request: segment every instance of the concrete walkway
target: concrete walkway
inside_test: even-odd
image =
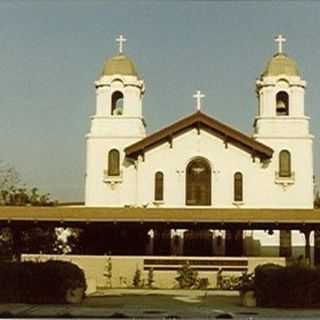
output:
[[[209,318],[214,319],[223,315],[239,319],[274,318],[294,318],[298,319],[307,318],[320,318],[320,309],[311,309],[306,310],[298,309],[249,308],[244,307],[240,305],[240,300],[237,292],[201,290],[145,290],[123,289],[111,289],[100,292],[98,292],[86,298],[81,305],[38,305],[16,304],[4,304],[0,305],[0,317],[29,318],[105,318],[116,317],[120,318],[126,316],[132,318],[179,318],[183,319],[188,318]]]

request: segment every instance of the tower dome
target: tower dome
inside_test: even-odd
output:
[[[289,76],[300,76],[296,62],[291,58],[287,55],[281,52],[282,53],[276,53],[268,63],[263,73],[262,72],[262,76],[277,76],[283,74]]]
[[[138,75],[134,64],[132,60],[124,54],[121,53],[105,61],[101,74],[101,76],[105,76],[104,75],[108,76],[112,75],[117,74],[128,76],[134,76],[138,77]]]

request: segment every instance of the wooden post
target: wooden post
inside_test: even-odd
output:
[[[244,230],[240,229],[228,228],[230,229],[226,229],[225,244],[225,256],[232,256],[236,257],[239,256],[243,256],[243,231]]]
[[[286,257],[286,258],[290,257],[292,253],[291,240],[291,230],[280,230],[280,248],[279,253],[280,257]]]
[[[305,236],[305,242],[306,240],[305,249],[305,257],[307,265],[310,265],[311,261],[310,243],[310,236],[311,230],[307,229],[306,229],[304,230],[303,231],[303,232]]]
[[[17,261],[21,261],[21,252],[22,250],[21,245],[22,247],[21,239],[21,235],[22,229],[16,226],[12,226],[11,228],[13,244],[12,242],[12,258]]]
[[[169,228],[164,227],[154,228],[154,255],[171,255],[171,229]]]
[[[318,230],[316,230],[314,234],[314,265],[316,266],[320,265],[320,231]]]

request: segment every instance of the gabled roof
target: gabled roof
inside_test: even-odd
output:
[[[173,138],[190,128],[196,128],[199,130],[203,129],[212,132],[221,137],[226,144],[231,143],[243,148],[254,156],[260,157],[262,159],[270,159],[273,154],[273,150],[269,147],[255,140],[251,137],[242,133],[239,131],[227,125],[222,123],[211,117],[199,111],[176,122],[171,125],[160,130],[133,144],[129,146],[125,149],[126,156],[136,159],[139,154],[144,154],[145,151],[167,141],[171,142]]]

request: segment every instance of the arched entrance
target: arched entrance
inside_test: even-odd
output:
[[[211,168],[209,162],[205,159],[200,157],[191,161],[188,165],[186,169],[186,205],[211,205]]]

